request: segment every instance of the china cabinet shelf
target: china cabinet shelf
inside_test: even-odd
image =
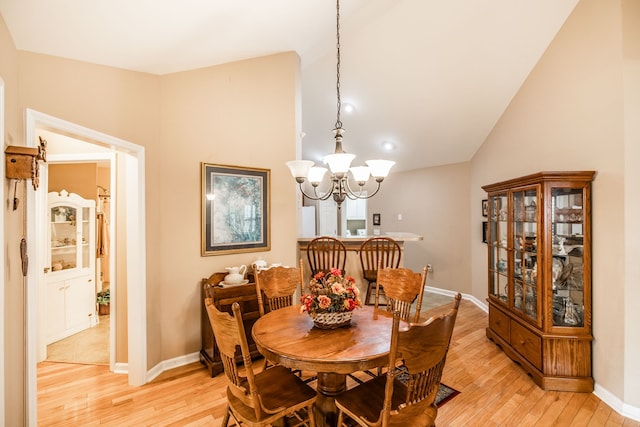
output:
[[[488,194],[488,283],[489,321],[486,334],[526,371],[542,389],[590,393],[593,389],[591,362],[592,353],[591,284],[590,193],[595,171],[577,172],[543,172],[482,187]]]

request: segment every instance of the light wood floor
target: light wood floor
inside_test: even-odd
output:
[[[527,375],[485,336],[486,314],[470,302],[462,301],[442,382],[462,392],[440,408],[437,420],[438,427],[451,426],[640,426],[639,422],[621,416],[590,393],[546,392],[537,387]],[[152,382],[141,387],[127,386],[127,376],[110,373],[107,366],[83,365],[44,362],[38,366],[38,426],[219,426],[225,410],[225,394],[226,380],[222,374],[210,379],[207,371],[199,362],[165,372]]]

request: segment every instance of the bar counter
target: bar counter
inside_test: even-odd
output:
[[[405,242],[419,241],[424,239],[422,236],[413,233],[401,232],[388,232],[379,236],[329,236],[338,238],[345,246],[347,250],[347,255],[345,269],[346,274],[355,278],[357,286],[360,290],[363,303],[365,298],[368,282],[363,278],[359,254],[359,248],[363,242],[372,237],[389,237],[398,242],[403,253],[401,260],[400,266],[403,266],[404,254],[404,246]],[[299,256],[303,260],[304,268],[305,278],[309,278],[311,272],[306,252],[309,242],[319,236],[298,238]]]

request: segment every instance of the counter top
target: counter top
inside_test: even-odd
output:
[[[369,235],[365,236],[329,236],[332,237],[336,237],[344,243],[361,243],[368,239],[372,237],[389,237],[399,242],[419,241],[424,240],[422,236],[413,233],[405,232],[386,232],[386,233],[376,236]],[[319,236],[315,236],[311,237],[300,237],[297,239],[299,243],[307,243]]]

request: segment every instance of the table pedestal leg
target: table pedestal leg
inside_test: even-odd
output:
[[[315,407],[316,423],[318,427],[332,427],[337,425],[337,409],[335,405],[335,397],[346,389],[346,375],[333,373],[318,373],[318,378],[317,389],[319,393],[316,402]]]

